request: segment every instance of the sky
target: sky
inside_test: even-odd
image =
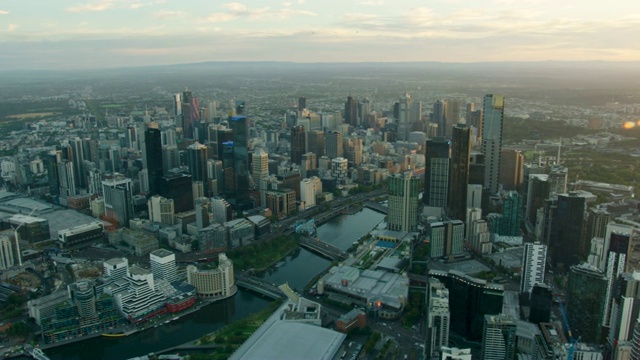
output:
[[[35,69],[83,69],[219,61],[357,62],[437,61],[442,62],[528,61],[578,61],[587,60],[640,61],[640,0],[364,0],[115,0],[0,0],[0,70]]]

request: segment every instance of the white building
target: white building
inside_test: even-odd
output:
[[[344,179],[347,178],[348,164],[348,160],[342,157],[338,157],[331,160],[331,169],[332,173],[337,179],[339,181]]]
[[[13,241],[14,243],[13,236],[9,232],[0,233],[0,269],[7,269],[13,266],[14,264]]]
[[[544,278],[547,250],[547,246],[538,242],[530,243],[525,244],[523,254],[522,262],[523,266],[521,279],[520,292],[525,293],[525,292],[530,293],[535,284],[544,284]]]
[[[177,280],[177,268],[175,258],[175,254],[169,250],[163,249],[158,249],[150,253],[150,262],[151,270],[153,274],[155,279],[163,279],[170,283]]]
[[[195,287],[197,295],[204,298],[223,298],[233,295],[236,291],[233,265],[232,261],[228,259],[224,253],[220,253],[218,258],[219,262],[218,268],[210,270],[200,270],[192,265],[187,266],[187,282]]]
[[[147,202],[149,215],[149,220],[153,222],[160,223],[167,225],[172,225],[175,223],[175,219],[174,200],[155,195],[151,197]]]
[[[114,281],[118,280],[123,279],[127,276],[129,269],[128,258],[114,258],[103,262],[104,275]]]
[[[453,347],[454,348],[447,347],[443,347],[442,350],[440,360],[472,360],[471,349],[467,348],[468,349],[461,349]]]
[[[425,359],[437,358],[444,347],[448,346],[450,324],[449,291],[438,279],[430,278],[429,281],[427,295],[427,335],[425,345]]]
[[[316,205],[316,190],[315,188],[316,182],[309,178],[301,179],[300,186],[300,197],[301,201],[304,205],[305,208],[309,208]]]

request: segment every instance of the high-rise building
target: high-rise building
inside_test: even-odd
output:
[[[182,114],[182,102],[181,97],[183,96],[179,93],[173,95],[173,114],[176,119],[180,118]]]
[[[306,152],[308,153],[303,154],[300,166],[300,173],[302,178],[306,178],[310,176],[310,172],[312,172],[317,169],[317,157],[315,153],[311,152]]]
[[[325,133],[321,130],[312,130],[306,133],[307,137],[306,142],[306,152],[311,152],[315,154],[317,159],[325,155]]]
[[[304,204],[305,208],[309,208],[315,206],[316,202],[315,199],[316,195],[316,191],[315,189],[316,183],[314,180],[307,178],[300,180],[300,201]]]
[[[174,199],[168,199],[157,195],[149,198],[148,203],[149,220],[153,222],[161,223],[169,226],[174,225],[175,221]]]
[[[604,273],[594,266],[584,263],[585,264],[570,266],[568,285],[566,292],[566,300],[567,318],[571,327],[574,338],[582,338],[582,342],[589,343],[599,343],[601,338],[601,333],[608,285],[608,281]]]
[[[446,105],[444,109],[444,136],[447,138],[451,138],[452,134],[453,127],[460,122],[460,104],[459,100],[448,100]]]
[[[604,258],[606,258],[606,265],[602,266],[602,262],[598,265],[599,269],[603,271],[608,280],[608,285],[603,320],[603,325],[610,328],[612,319],[610,316],[612,310],[613,300],[616,296],[616,282],[622,274],[628,271],[627,267],[629,258],[631,254],[632,234],[634,230],[633,226],[613,223],[609,223],[606,228],[606,232],[603,246]]]
[[[119,226],[129,227],[129,220],[133,218],[134,213],[133,204],[133,185],[131,179],[127,178],[117,173],[112,179],[103,180],[102,182],[105,208],[105,216],[110,219],[115,220]]]
[[[418,196],[420,192],[420,177],[413,176],[412,172],[408,171],[403,174],[395,174],[389,177],[388,188],[388,195],[389,207],[387,219],[388,229],[398,231],[413,232],[417,231],[418,219],[418,204],[419,200]]]
[[[404,141],[408,140],[409,134],[411,131],[411,96],[407,93],[398,101],[398,111],[396,119],[398,125],[397,132],[398,140]]]
[[[221,224],[232,220],[233,215],[233,211],[230,204],[223,198],[219,197],[215,197],[211,199],[212,203],[213,219],[214,222]]]
[[[343,137],[342,133],[333,131],[335,132],[331,132],[325,133],[325,150],[326,156],[330,159],[338,158],[339,157],[343,157],[344,153],[343,152]]]
[[[434,358],[438,359],[442,348],[447,346],[449,341],[450,316],[449,299],[449,291],[445,288],[444,284],[435,278],[430,278],[428,282],[426,304],[427,309],[426,320],[426,326],[427,332],[425,344],[425,358],[430,359]]]
[[[459,220],[450,220],[452,221],[433,222],[429,224],[430,250],[430,258],[438,258],[445,257],[452,258],[463,254],[464,248],[465,228],[463,222]]]
[[[146,161],[147,165],[149,181],[149,193],[156,196],[159,192],[159,186],[161,177],[164,176],[163,155],[162,143],[160,130],[155,128],[148,128],[145,132],[144,136],[145,138]]]
[[[103,262],[103,270],[104,276],[111,280],[115,282],[119,280],[125,279],[129,271],[129,264],[127,258],[113,258]]]
[[[297,125],[291,128],[291,149],[290,156],[292,164],[300,164],[301,160],[302,154],[305,153],[306,146],[305,142],[306,138],[304,126]]]
[[[465,124],[458,124],[453,127],[451,146],[451,153],[449,183],[450,185],[449,190],[447,211],[449,216],[455,219],[464,220],[466,216],[467,187],[469,183],[470,145],[470,130]]]
[[[543,323],[548,323],[550,320],[553,296],[551,288],[544,284],[538,283],[531,288],[529,322],[536,324]]]
[[[0,233],[0,270],[8,269],[14,266],[14,249],[13,245],[14,241],[13,236],[10,236],[8,232]]]
[[[357,114],[358,107],[358,103],[356,99],[350,95],[347,99],[345,103],[345,108],[344,121],[345,123],[355,127],[358,126],[358,112]],[[338,155],[341,156],[343,155]]]
[[[445,100],[440,99],[435,102],[433,106],[432,117],[432,122],[437,124],[437,135],[444,137],[446,136],[446,126],[445,113],[447,112],[448,102]]]
[[[552,167],[548,176],[549,188],[549,197],[554,197],[560,194],[563,194],[567,192],[568,170],[565,166],[552,166]]]
[[[425,187],[423,196],[423,200],[426,206],[445,208],[448,204],[449,172],[449,166],[451,154],[451,145],[449,141],[442,137],[437,137],[433,139],[428,139],[426,143],[425,162],[426,166],[425,173]]]
[[[579,263],[580,259],[587,259],[589,252],[590,242],[583,238],[586,226],[586,194],[581,192],[570,192],[563,194],[559,194],[557,198],[557,206],[554,220],[556,225],[551,224],[546,244],[548,244],[552,263],[555,267],[563,267],[566,269]]]
[[[268,153],[263,149],[259,147],[252,155],[252,176],[254,183],[254,188],[259,191],[261,188],[262,179],[266,179],[269,175],[268,160]]]
[[[507,360],[514,359],[516,352],[516,323],[514,319],[504,315],[485,315],[484,322],[484,326],[482,344],[482,352],[481,359],[486,360]]]
[[[547,246],[538,242],[534,243],[525,243],[522,261],[522,271],[520,289],[520,293],[529,293],[529,295],[536,284],[544,284],[544,280]]]
[[[482,145],[482,151],[485,156],[485,178],[484,185],[490,194],[497,194],[499,187],[499,182],[500,162],[502,145],[503,129],[504,99],[503,95],[490,94],[484,96],[483,109],[484,118],[483,122]]]
[[[632,273],[623,273],[617,278],[613,287],[616,289],[611,306],[611,320],[609,323],[609,329],[608,339],[611,344],[615,344],[619,342],[633,340],[633,336],[634,326],[637,320],[640,309],[640,272],[634,272]]]
[[[518,192],[510,191],[503,196],[502,223],[498,234],[505,236],[521,236],[522,234],[521,228],[522,216],[522,198]]]
[[[544,174],[531,174],[528,179],[527,184],[527,191],[525,213],[525,222],[528,228],[533,229],[538,221],[538,210],[544,206],[549,194],[549,188],[548,175]]]
[[[585,238],[588,240],[595,238],[595,237],[604,239],[606,232],[607,224],[612,220],[612,216],[606,208],[602,207],[597,207],[588,209],[587,222],[587,226]]]
[[[198,181],[203,183],[203,188],[204,194],[208,194],[207,159],[208,161],[207,151],[207,147],[197,142],[187,147],[188,163],[189,171],[192,176],[192,181]]]
[[[160,177],[165,175],[172,169],[180,168],[181,164],[180,163],[180,153],[176,145],[162,146],[162,170],[163,172]]]
[[[180,213],[193,210],[194,206],[193,197],[192,179],[191,175],[178,171],[170,171],[166,176],[161,177],[159,187],[159,194],[164,197],[174,200],[174,208],[176,213]]]
[[[45,164],[47,168],[47,172],[49,184],[49,191],[50,195],[55,196],[60,195],[59,177],[58,168],[58,164],[62,159],[62,154],[60,150],[52,150],[45,155]]]
[[[503,305],[504,289],[502,285],[487,282],[487,281],[475,278],[458,271],[451,270],[447,272],[429,270],[429,277],[434,277],[440,280],[449,291],[449,308],[452,310],[450,323],[452,331],[471,340],[477,340],[481,339],[485,315],[497,315],[501,313],[503,309]]]
[[[74,174],[73,163],[68,160],[64,159],[57,163],[59,184],[59,192],[60,197],[66,199],[67,197],[71,197],[77,195],[76,188],[74,180]]]
[[[298,98],[298,111],[302,111],[302,110],[307,108],[306,101],[306,97],[303,96]]]
[[[355,138],[351,138],[345,139],[344,152],[345,156],[349,163],[350,167],[358,167],[362,163],[362,159],[363,145],[362,139],[353,137]]]
[[[150,252],[150,266],[155,280],[163,279],[170,283],[178,280],[176,262],[174,253],[168,250],[164,249],[158,249]]]
[[[246,116],[235,116],[230,119],[229,125],[233,132],[233,146],[234,150],[233,154],[234,162],[233,166],[235,183],[235,204],[242,208],[249,206],[249,174],[248,167],[249,165],[248,150],[249,130]],[[242,107],[244,112],[244,101]]]
[[[74,171],[74,180],[77,188],[86,188],[86,178],[84,162],[84,156],[82,143],[82,139],[76,138],[69,142],[70,147],[71,151],[71,155],[70,159],[73,163]]]
[[[523,174],[524,156],[520,150],[512,149],[501,149],[500,170],[500,176],[499,181],[505,190],[518,190],[522,184],[523,180]]]

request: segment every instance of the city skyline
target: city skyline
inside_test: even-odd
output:
[[[52,69],[103,68],[217,61],[289,61],[306,63],[374,61],[378,62],[427,61],[454,62],[533,61],[577,61],[588,60],[629,61],[640,60],[640,53],[631,41],[640,34],[640,4],[627,1],[618,1],[607,7],[596,1],[566,1],[556,7],[549,1],[526,1],[494,0],[474,6],[448,0],[425,3],[409,0],[395,1],[367,0],[344,3],[331,0],[322,2],[309,0],[216,2],[192,1],[187,4],[171,0],[101,0],[54,2],[39,1],[26,3],[10,0],[0,4],[0,42],[5,50],[0,56],[1,70],[22,69]]]

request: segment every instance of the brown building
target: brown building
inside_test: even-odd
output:
[[[523,177],[524,156],[520,150],[510,149],[502,149],[501,152],[500,166],[499,181],[503,186],[504,190],[517,190],[522,185]]]
[[[336,330],[343,333],[347,333],[356,328],[363,329],[366,325],[366,316],[364,312],[358,309],[354,309],[349,312],[343,315],[335,322],[336,326]]]

